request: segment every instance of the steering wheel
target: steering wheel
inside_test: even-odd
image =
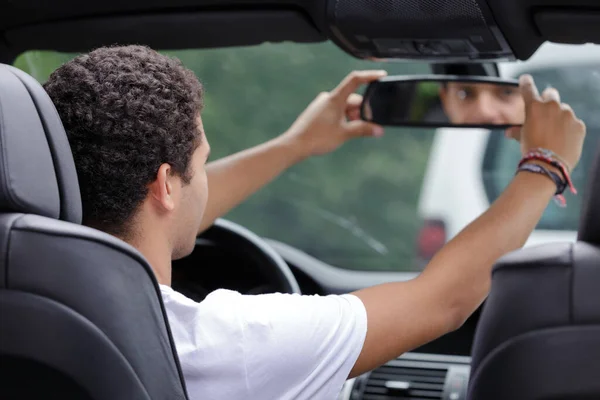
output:
[[[258,268],[259,272],[269,281],[269,286],[282,293],[302,294],[298,283],[286,262],[266,241],[254,233],[240,225],[231,221],[223,219],[217,219],[212,226],[201,234],[196,241],[196,246],[214,246],[215,244],[223,247],[235,249],[241,253]]]

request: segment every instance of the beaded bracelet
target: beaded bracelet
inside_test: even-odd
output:
[[[571,173],[572,169],[570,165],[561,157],[551,150],[550,150],[543,148],[535,148],[528,151],[531,152],[536,153],[540,153],[545,156],[552,159],[556,160],[564,165],[569,173]]]
[[[563,163],[544,154],[545,153],[530,151],[520,160],[519,167],[524,164],[532,160],[538,160],[553,166],[559,170],[564,180],[567,184],[572,194],[577,194],[577,191],[573,184],[569,173],[567,169]]]
[[[518,167],[517,172],[525,171],[544,175],[548,177],[555,183],[556,187],[554,198],[555,201],[559,206],[564,207],[566,206],[566,200],[563,195],[563,193],[567,186],[567,184],[559,175],[540,165],[528,163],[524,163]]]

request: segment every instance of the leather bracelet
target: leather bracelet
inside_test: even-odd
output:
[[[517,172],[518,173],[522,171],[530,172],[544,175],[551,179],[556,185],[556,190],[554,195],[554,199],[557,204],[561,207],[566,207],[566,200],[563,194],[566,189],[568,185],[557,173],[553,172],[542,166],[537,164],[527,163],[523,163],[518,167]]]
[[[529,162],[532,160],[536,160],[544,162],[558,169],[566,182],[570,190],[573,194],[577,194],[577,191],[572,182],[570,175],[563,164],[555,159],[549,158],[544,155],[540,153],[528,153],[520,160],[519,167],[524,164]]]
[[[570,174],[572,170],[571,166],[561,157],[557,154],[551,150],[550,150],[543,148],[534,148],[536,149],[532,149],[527,153],[538,153],[543,155],[549,158],[557,160],[557,161],[565,166],[566,171]]]
[[[555,195],[562,195],[566,189],[568,185],[558,174],[554,172],[549,170],[541,165],[529,163],[525,163],[518,168],[517,172],[526,171],[545,175],[551,179],[555,184],[557,189],[556,190]]]

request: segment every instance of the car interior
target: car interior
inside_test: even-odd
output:
[[[270,43],[291,43],[295,46],[329,43],[351,60],[398,65],[396,61],[487,65],[477,73],[496,76],[495,62],[528,60],[545,41],[578,46],[588,43],[600,44],[600,4],[595,0],[215,0],[106,0],[102,2],[1,0],[0,9],[0,281],[0,399],[30,399],[59,397],[63,399],[188,399],[188,395],[156,279],[147,261],[131,246],[107,234],[81,225],[81,203],[76,171],[65,132],[53,104],[34,75],[13,66],[20,55],[29,51],[81,53],[103,45],[138,43],[166,51],[197,49],[239,49]],[[411,399],[477,400],[536,399],[600,399],[600,267],[600,153],[595,150],[586,179],[576,241],[529,247],[512,253],[496,262],[489,298],[459,329],[355,379],[348,381],[339,397],[345,400]],[[320,253],[308,251],[279,236],[255,232],[251,226],[223,218],[198,238],[193,254],[173,264],[173,288],[199,302],[214,289],[227,288],[250,294],[277,292],[325,295],[346,293],[381,283],[414,279],[419,270],[340,268]],[[320,215],[348,228],[382,255],[385,249],[351,221],[336,219],[322,211]],[[286,226],[285,230],[309,230],[299,218],[296,226]],[[307,232],[311,241],[319,241],[319,232]],[[364,262],[359,256],[349,256],[351,262]],[[226,268],[202,268],[211,265],[230,265]],[[276,214],[276,203],[269,205]]]

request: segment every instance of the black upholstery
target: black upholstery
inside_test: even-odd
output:
[[[136,249],[109,235],[77,224],[81,219],[81,205],[75,170],[65,133],[53,105],[41,86],[26,74],[4,65],[0,65],[0,368],[0,399],[29,399],[48,398],[109,400],[126,399],[186,399],[185,386],[156,279],[149,265]]]
[[[19,78],[4,65],[0,71],[0,142],[1,159],[0,190],[0,211],[5,212],[24,212],[37,214],[57,219],[60,215],[60,198],[55,170],[45,130],[42,124],[35,105],[27,89]]]
[[[517,251],[500,260],[493,271],[491,292],[482,311],[473,348],[473,357],[468,399],[474,400],[501,400],[600,399],[600,214],[598,210],[600,199],[600,160],[596,157],[594,168],[590,174],[577,243],[555,243]]]
[[[580,220],[578,236],[578,240],[595,245],[600,245],[600,159],[600,146],[595,157],[586,190],[586,198],[582,209],[582,213]]]
[[[79,188],[76,171],[67,138],[64,133],[61,121],[55,108],[50,99],[35,79],[16,68],[8,67],[13,74],[22,82],[32,99],[38,113],[39,119],[43,127],[52,158],[59,193],[60,205],[60,219],[68,222],[81,223],[82,211]]]

